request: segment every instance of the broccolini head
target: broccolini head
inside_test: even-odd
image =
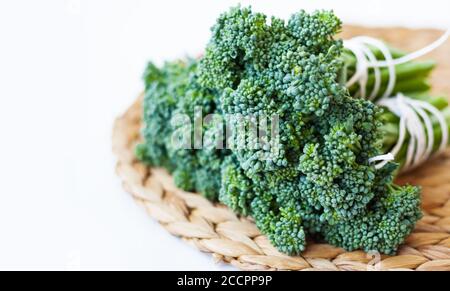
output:
[[[411,186],[399,187],[392,183],[397,165],[390,163],[378,170],[368,162],[370,158],[381,153],[381,109],[371,102],[350,97],[348,91],[337,79],[342,67],[343,42],[334,36],[341,30],[341,21],[330,11],[318,11],[310,14],[303,11],[296,13],[286,22],[276,17],[268,18],[263,14],[238,6],[221,15],[212,29],[212,36],[202,59],[168,63],[160,69],[150,63],[145,74],[146,90],[144,105],[144,143],[138,147],[138,157],[153,166],[163,166],[173,173],[177,185],[186,190],[197,190],[212,200],[218,199],[240,215],[252,216],[257,226],[281,252],[298,255],[305,248],[307,235],[313,235],[333,244],[349,249],[375,250],[386,253],[393,253],[411,231],[421,215],[419,189]],[[255,127],[254,121],[267,117],[277,123],[278,131],[267,133],[263,140],[251,131],[232,131],[227,140],[234,147],[218,150],[208,148],[180,150],[172,146],[170,138],[175,129],[171,127],[169,120],[174,114],[185,113],[192,118],[195,106],[201,106],[203,114],[215,113],[227,120],[228,116],[248,116],[243,122],[245,128]],[[255,125],[261,132],[261,124]]]

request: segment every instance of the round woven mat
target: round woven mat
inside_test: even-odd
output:
[[[450,150],[421,168],[397,179],[398,183],[409,183],[423,186],[422,205],[424,216],[418,223],[414,231],[400,248],[396,256],[379,256],[358,251],[349,252],[331,245],[309,242],[306,250],[301,256],[293,257],[280,254],[258,230],[250,219],[239,217],[223,205],[214,204],[197,194],[183,191],[174,186],[171,176],[164,169],[148,168],[134,158],[134,147],[140,140],[142,95],[115,123],[113,133],[113,150],[118,159],[117,170],[126,191],[133,195],[134,199],[147,210],[150,216],[157,220],[166,230],[198,248],[201,251],[211,253],[215,260],[227,262],[241,269],[250,270],[450,270]],[[370,29],[346,26],[344,37],[363,34],[382,38],[400,48],[411,50],[420,48],[440,36],[441,32],[433,30],[381,29]],[[450,97],[450,44],[448,41],[445,46],[429,55],[440,63],[432,78],[435,92],[445,93]]]

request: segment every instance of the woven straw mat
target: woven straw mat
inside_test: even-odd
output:
[[[423,186],[422,205],[424,216],[418,223],[414,231],[400,248],[396,256],[376,256],[359,251],[348,252],[340,248],[326,244],[310,242],[301,256],[292,257],[281,254],[273,247],[265,236],[260,233],[251,220],[237,216],[223,205],[214,204],[197,194],[184,192],[174,186],[171,176],[163,169],[149,169],[135,159],[133,153],[134,147],[140,141],[142,95],[124,114],[116,120],[113,132],[113,149],[117,159],[117,172],[126,191],[132,194],[137,203],[144,207],[152,218],[157,220],[167,231],[204,252],[211,253],[215,261],[223,261],[245,270],[450,270],[450,150],[446,151],[443,155],[415,171],[397,179],[398,183],[409,183]],[[434,30],[412,30],[397,28],[370,29],[352,26],[344,28],[343,38],[347,38],[356,35],[367,35],[381,38],[397,47],[410,51],[421,48],[438,38],[443,32]],[[426,57],[437,60],[439,64],[432,77],[433,89],[436,93],[444,93],[450,97],[450,41]]]

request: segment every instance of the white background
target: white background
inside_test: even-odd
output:
[[[166,58],[172,58],[201,51],[209,36],[209,28],[219,13],[238,1],[176,1],[46,0],[40,1],[0,0],[0,269],[139,269],[162,270],[232,269],[223,265],[215,265],[209,255],[202,254],[166,232],[146,215],[121,188],[119,180],[115,175],[110,140],[113,119],[130,105],[142,89],[141,77],[146,61],[151,59],[159,63]],[[255,10],[284,17],[299,9],[332,8],[345,22],[372,25],[399,25],[417,27],[450,27],[450,2],[442,0],[412,1],[325,1],[278,1],[240,1],[244,4],[251,3]]]

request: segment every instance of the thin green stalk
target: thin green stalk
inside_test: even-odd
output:
[[[395,145],[397,143],[399,135],[399,123],[394,121],[395,122],[387,122],[382,126],[383,136],[383,151],[386,152],[390,151]],[[433,152],[436,152],[440,146],[442,139],[442,129],[440,124],[436,118],[432,116],[433,134],[433,141],[434,139],[433,148]],[[399,152],[396,157],[396,161],[399,162],[403,161],[406,157],[406,150],[410,137],[408,133],[405,137],[404,144]],[[450,135],[450,108],[446,107],[445,109],[441,111],[446,121],[448,134]],[[443,97],[436,97],[435,100],[443,99]],[[450,139],[448,143],[450,144]]]

